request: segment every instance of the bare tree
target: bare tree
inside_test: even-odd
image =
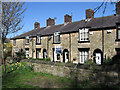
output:
[[[26,9],[24,7],[23,9],[24,2],[2,2],[2,11],[1,9],[2,14],[2,18],[1,22],[2,20],[1,33],[0,34],[2,45],[1,44],[2,50],[2,62],[4,66],[4,72],[6,72],[5,62],[4,55],[4,43],[8,34],[14,33],[22,29],[23,26],[22,23],[21,23],[24,17],[24,15],[23,14]]]
[[[104,0],[103,1],[100,5],[101,6],[99,6],[94,9],[94,13],[95,13],[103,6],[104,7],[103,14],[104,14],[107,7],[108,2],[110,2],[112,4],[116,4],[117,1],[118,3],[119,1],[120,0],[116,0],[116,1],[115,3],[115,0]]]

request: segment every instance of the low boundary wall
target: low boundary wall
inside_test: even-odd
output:
[[[68,64],[62,63],[58,63],[50,62],[35,60],[24,60],[22,61],[26,61],[30,66],[33,65],[33,68],[35,72],[38,72],[49,73],[53,75],[63,77],[67,77],[73,79],[75,79],[79,81],[86,80],[93,80],[97,83],[104,83],[108,85],[120,83],[120,65],[116,64],[112,65],[100,65],[102,66],[94,65],[75,65],[71,63],[66,63]]]

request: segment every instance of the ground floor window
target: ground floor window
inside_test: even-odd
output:
[[[29,49],[27,47],[26,52],[26,58],[30,57],[29,56]]]
[[[86,62],[89,58],[89,53],[88,49],[82,49],[84,48],[80,49],[79,50],[79,63],[81,63],[81,64],[85,63],[85,60]]]

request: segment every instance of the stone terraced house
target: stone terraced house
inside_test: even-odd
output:
[[[14,53],[22,49],[23,50],[26,52],[26,57],[37,58],[50,58],[52,63],[58,61],[67,63],[68,62],[72,62],[74,59],[74,62],[83,64],[88,60],[92,60],[98,64],[101,64],[105,58],[109,57],[108,56],[112,57],[117,54],[119,55],[120,53],[120,3],[119,1],[116,5],[116,14],[114,15],[96,18],[94,16],[94,11],[90,9],[87,9],[86,12],[86,19],[84,20],[73,22],[72,21],[72,16],[66,15],[64,17],[64,24],[56,25],[55,24],[55,20],[50,18],[48,19],[47,20],[47,26],[45,27],[40,28],[40,24],[39,22],[35,22],[33,30],[25,33],[21,35],[11,38],[11,41],[13,45],[12,53],[14,56]]]

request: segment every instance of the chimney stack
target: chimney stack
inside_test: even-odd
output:
[[[47,26],[55,25],[55,20],[50,18],[48,19],[47,20]]]
[[[34,25],[34,29],[36,29],[40,28],[40,23],[39,22],[35,22]]]
[[[86,19],[94,18],[94,11],[91,9],[87,9],[86,12]]]
[[[116,4],[116,14],[119,15],[120,15],[120,2],[119,0]]]
[[[69,16],[67,13],[64,17],[64,23],[66,24],[67,23],[71,23],[72,21],[72,16]]]

